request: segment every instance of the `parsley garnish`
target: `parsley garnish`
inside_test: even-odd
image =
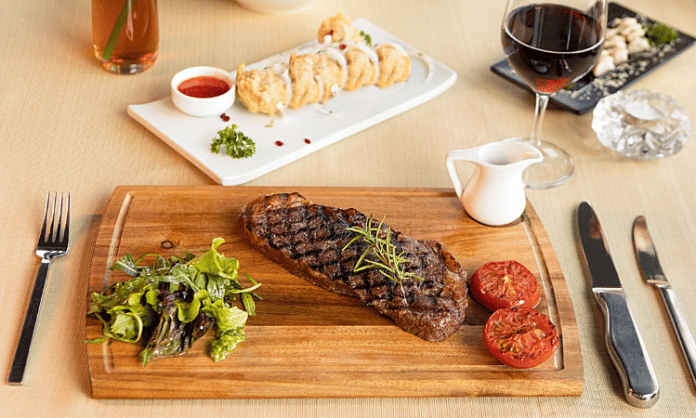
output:
[[[363,31],[360,31],[360,35],[365,41],[368,46],[372,46],[371,36]]]
[[[646,36],[653,44],[658,46],[664,44],[668,44],[674,41],[678,38],[677,32],[673,29],[662,23],[659,23],[651,26],[645,27]]]
[[[219,154],[221,150],[221,146],[225,146],[225,152],[233,158],[247,158],[253,155],[256,151],[255,144],[253,140],[237,130],[237,125],[233,124],[217,132],[218,137],[214,138],[211,147],[211,151],[214,153]]]

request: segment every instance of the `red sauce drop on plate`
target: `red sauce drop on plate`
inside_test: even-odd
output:
[[[283,146],[285,144],[281,141],[277,141],[276,140],[275,145],[279,146]]]
[[[311,142],[311,140],[307,138],[305,138],[304,141],[306,144],[310,144]]]
[[[231,89],[231,87],[226,81],[216,77],[210,76],[197,76],[184,81],[176,88],[182,93],[188,96],[198,98],[210,98],[219,96],[225,93]]]

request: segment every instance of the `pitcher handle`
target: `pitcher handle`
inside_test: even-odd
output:
[[[471,162],[477,164],[481,163],[479,156],[478,157],[480,147],[474,147],[476,148],[449,151],[446,157],[446,166],[458,197],[461,198],[463,191],[462,185],[454,166],[454,161],[462,161]]]

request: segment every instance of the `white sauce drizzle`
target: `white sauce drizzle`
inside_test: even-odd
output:
[[[364,43],[346,39],[334,42],[332,40],[332,35],[326,34],[322,42],[318,42],[314,48],[316,53],[326,53],[330,58],[338,63],[343,72],[341,85],[334,84],[330,87],[333,97],[343,90],[348,79],[348,65],[344,54],[353,47],[365,53],[375,68],[375,80],[379,79],[380,73],[379,57],[375,51],[381,44],[376,44],[372,49]],[[290,117],[287,111],[293,95],[292,81],[289,75],[289,66],[283,61],[287,61],[289,55],[285,53],[270,58],[273,63],[265,67],[271,69],[282,78],[287,88],[287,96],[285,102],[278,102],[276,108],[283,119],[287,121]],[[392,43],[382,43],[381,45],[391,46],[403,55],[420,59],[426,64],[427,72],[424,83],[431,79],[434,71],[434,64],[432,58],[417,51],[407,51],[400,45]],[[330,110],[324,105],[318,112],[333,117],[341,116],[345,113]],[[321,84],[321,97],[324,93],[324,82],[316,75],[315,79]],[[344,33],[348,35],[348,26],[344,24]]]
[[[425,82],[429,81],[432,77],[434,72],[434,63],[432,58],[421,53],[417,51],[412,51],[409,55],[414,57],[419,58],[426,64],[427,69],[427,73],[425,78],[424,81]]]
[[[282,117],[286,118],[286,114],[283,112],[289,105],[293,93],[291,80],[289,74],[289,68],[287,64],[283,63],[276,63],[271,66],[272,70],[281,77],[287,88],[286,97],[285,103],[279,101],[276,105],[277,110],[278,110]]]
[[[339,91],[343,89],[347,81],[348,76],[347,63],[345,56],[336,48],[331,47],[326,50],[327,56],[332,59],[338,63],[341,69],[342,73],[342,79],[340,85],[333,84],[331,88],[332,95],[336,95]]]

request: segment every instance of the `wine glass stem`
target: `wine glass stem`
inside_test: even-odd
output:
[[[536,97],[535,114],[533,127],[531,135],[531,143],[539,149],[541,145],[541,133],[543,121],[545,113],[548,103],[549,99],[549,95],[546,94],[536,93]]]

